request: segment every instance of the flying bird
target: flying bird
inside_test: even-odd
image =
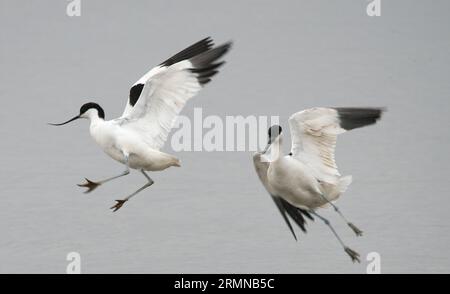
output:
[[[188,100],[195,96],[211,79],[225,62],[220,60],[231,48],[231,41],[215,47],[212,39],[208,37],[179,52],[149,71],[143,76],[131,87],[125,109],[121,117],[110,120],[105,120],[105,113],[102,107],[96,103],[90,102],[81,106],[79,114],[66,122],[52,125],[61,126],[78,119],[90,119],[90,133],[95,142],[113,159],[125,165],[125,169],[121,174],[103,180],[93,181],[86,178],[86,182],[78,186],[87,188],[86,193],[91,192],[100,185],[110,181],[129,174],[131,169],[139,170],[145,177],[147,181],[143,186],[123,199],[117,200],[115,205],[110,208],[116,211],[132,197],[154,183],[154,182],[145,171],[161,171],[173,166],[180,167],[180,160],[174,156],[161,151],[170,131],[175,123],[176,119]]]
[[[376,123],[380,119],[384,109],[380,108],[311,108],[293,114],[289,119],[289,125],[292,138],[291,152],[287,155],[283,154],[282,145],[283,139],[281,126],[275,125],[268,129],[268,144],[262,152],[257,152],[252,156],[256,172],[263,185],[271,196],[293,236],[297,240],[294,230],[290,222],[289,217],[305,232],[306,219],[312,220],[316,217],[321,220],[329,227],[353,262],[360,262],[358,253],[346,246],[329,221],[317,213],[317,209],[331,205],[334,209],[345,221],[358,237],[364,233],[352,223],[348,221],[340,210],[333,202],[346,191],[352,180],[352,176],[341,176],[335,162],[335,149],[337,136],[347,131]]]

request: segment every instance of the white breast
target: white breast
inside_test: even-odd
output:
[[[171,155],[161,152],[150,147],[142,138],[139,133],[133,131],[122,127],[114,121],[107,121],[99,120],[99,121],[91,123],[90,132],[95,142],[101,147],[104,152],[117,161],[125,164],[124,153],[129,154],[129,167],[135,169],[143,169],[149,171],[156,171],[163,170],[171,166],[179,166],[179,160]]]
[[[97,120],[99,121],[91,122],[90,128],[90,132],[91,136],[94,140],[101,148],[101,149],[111,157],[116,160],[123,163],[123,155],[117,145],[117,141],[119,129],[117,125],[109,121]]]
[[[323,205],[324,201],[320,196],[320,183],[311,175],[313,174],[308,166],[290,156],[285,156],[271,163],[268,172],[268,181],[271,187],[276,193],[278,195],[293,205],[304,208],[314,208]]]

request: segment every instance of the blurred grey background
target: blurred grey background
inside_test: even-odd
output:
[[[450,273],[450,209],[449,154],[450,147],[449,120],[450,3],[446,1],[382,1],[381,17],[368,17],[366,11],[367,1],[204,1],[82,1],[81,17],[67,17],[66,10],[67,1],[24,1],[0,0],[0,95],[2,104],[0,108],[0,273],[65,273],[67,252],[80,252],[84,273],[366,273],[365,255],[374,251],[380,253],[382,273]],[[286,130],[289,114],[311,106],[386,106],[389,110],[378,125],[341,135],[337,148],[337,161],[343,174],[353,174],[354,182],[339,202],[341,209],[366,232],[363,238],[356,238],[332,210],[323,211],[350,246],[362,254],[362,264],[352,264],[328,229],[321,222],[309,223],[309,233],[295,242],[254,172],[250,152],[177,152],[183,167],[151,174],[157,183],[114,214],[107,208],[142,184],[145,178],[136,172],[86,195],[75,185],[85,178],[100,179],[122,171],[122,166],[107,157],[89,137],[87,121],[81,121],[62,128],[49,127],[46,123],[63,121],[77,114],[81,105],[91,100],[98,102],[105,108],[107,119],[121,115],[131,85],[147,70],[188,45],[210,34],[219,43],[232,39],[235,43],[220,74],[188,106],[182,114],[192,117],[194,107],[203,107],[203,115],[279,115]]]

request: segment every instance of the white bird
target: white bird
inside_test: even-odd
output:
[[[285,156],[282,150],[282,128],[277,125],[270,127],[268,133],[269,139],[266,148],[261,152],[256,152],[253,157],[254,165],[259,178],[274,201],[295,239],[297,239],[289,220],[288,214],[305,233],[305,217],[313,220],[313,216],[318,217],[329,227],[353,262],[359,261],[359,254],[345,245],[328,220],[318,214],[316,210],[329,204],[334,208],[356,234],[358,236],[362,236],[362,231],[346,219],[337,206],[332,203],[347,189],[352,180],[352,176],[341,176],[335,162],[335,149],[337,136],[347,131],[376,123],[380,119],[383,109],[379,108],[311,108],[293,114],[289,120],[292,142],[291,152]]]
[[[174,124],[178,115],[185,105],[187,101],[193,97],[210,81],[212,76],[218,73],[218,69],[224,62],[217,62],[231,47],[231,42],[213,48],[214,45],[212,39],[208,37],[183,50],[149,71],[131,87],[127,104],[121,117],[111,120],[105,120],[105,115],[102,107],[95,103],[86,103],[80,109],[80,114],[63,123],[50,125],[60,126],[81,118],[90,119],[90,133],[95,142],[112,158],[126,166],[125,171],[119,175],[96,182],[86,179],[86,183],[78,185],[87,188],[86,193],[90,192],[100,185],[130,173],[129,168],[140,170],[147,180],[146,184],[133,193],[116,203],[111,209],[117,210],[132,197],[144,189],[152,185],[154,181],[147,175],[145,171],[160,171],[173,166],[179,167],[181,162],[174,156],[160,151],[164,144],[170,131]]]

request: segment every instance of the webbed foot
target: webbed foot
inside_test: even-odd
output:
[[[361,236],[363,235],[363,231],[362,231],[355,226],[354,224],[349,222],[348,225],[351,229],[355,232],[356,236]]]
[[[76,184],[80,187],[84,187],[88,189],[83,193],[89,193],[96,189],[97,187],[101,185],[101,183],[95,182],[92,181],[86,178],[85,177],[86,183],[82,184]]]
[[[117,203],[109,209],[112,209],[113,211],[114,212],[121,208],[126,201],[129,201],[126,199],[122,200],[116,200]]]
[[[360,262],[360,258],[359,260],[360,254],[355,251],[349,248],[350,247],[346,247],[344,248],[346,253],[351,257],[353,264],[356,260],[359,264]]]

